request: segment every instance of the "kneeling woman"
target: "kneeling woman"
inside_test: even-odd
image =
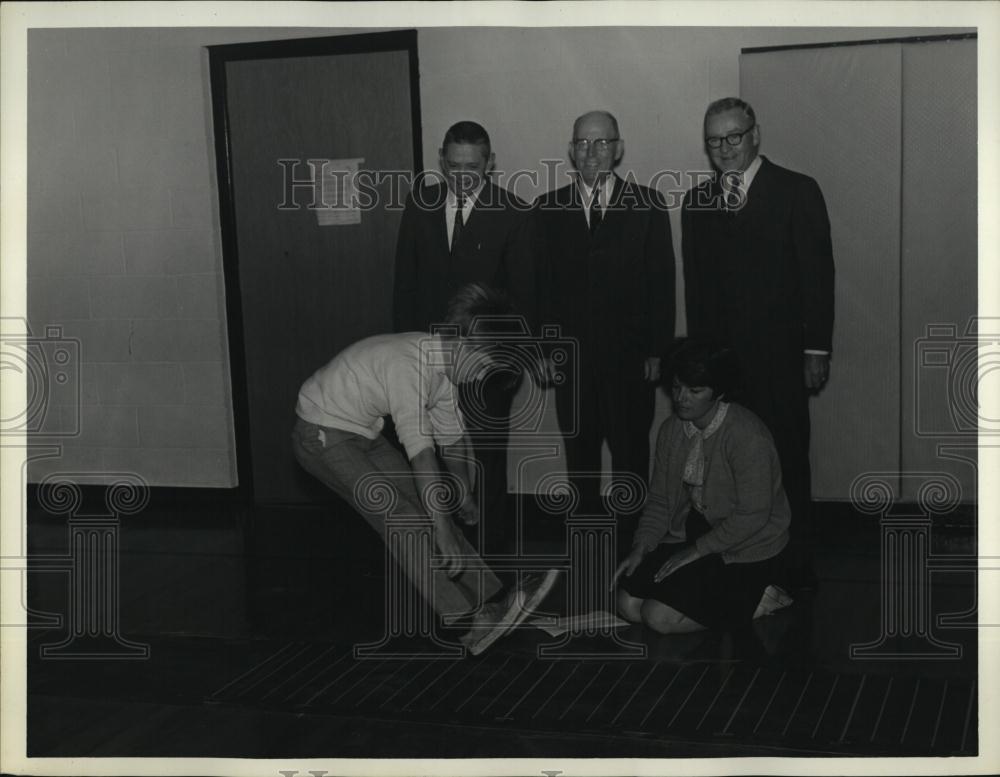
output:
[[[768,586],[781,578],[781,553],[787,544],[790,508],[782,486],[779,461],[770,432],[759,418],[743,406],[726,400],[735,380],[735,359],[730,349],[692,340],[682,341],[664,363],[664,379],[671,388],[674,413],[660,427],[649,496],[634,537],[632,550],[616,571],[619,613],[630,622],[642,622],[660,633],[681,633],[707,629],[734,629],[750,623],[753,618],[791,602],[789,598],[774,602],[773,593],[783,598],[783,591]]]

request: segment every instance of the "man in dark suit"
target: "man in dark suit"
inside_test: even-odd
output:
[[[705,147],[717,174],[688,191],[682,212],[682,244],[688,326],[690,334],[719,338],[731,344],[739,355],[743,375],[744,403],[765,421],[773,435],[780,460],[784,485],[792,510],[792,544],[790,549],[795,585],[808,587],[815,583],[808,549],[810,534],[809,393],[821,390],[829,376],[834,314],[834,267],[829,221],[823,196],[815,179],[781,167],[758,155],[761,131],[752,108],[739,98],[725,98],[709,105],[704,122]]]
[[[535,273],[525,226],[529,206],[509,191],[493,184],[488,177],[496,162],[487,131],[478,123],[462,120],[448,129],[438,156],[444,182],[417,185],[407,199],[397,241],[394,292],[394,323],[396,331],[426,331],[446,318],[448,302],[459,289],[472,282],[481,282],[505,292],[529,328],[535,312]],[[506,510],[506,453],[511,405],[521,379],[517,365],[499,363],[485,380],[460,385],[459,404],[483,476],[477,487],[482,497],[485,547],[480,552],[501,552],[512,537],[511,515]]]
[[[578,341],[579,367],[575,378],[555,385],[557,413],[564,437],[564,449],[571,481],[580,491],[584,510],[604,510],[598,492],[602,442],[608,441],[613,472],[632,473],[648,484],[649,464],[648,437],[655,408],[654,382],[659,376],[659,356],[673,337],[675,312],[674,258],[667,207],[660,193],[613,174],[625,151],[615,116],[598,110],[577,118],[568,150],[575,172],[572,183],[541,196],[535,204],[532,227],[540,269],[539,282],[540,321],[562,326],[562,335]]]

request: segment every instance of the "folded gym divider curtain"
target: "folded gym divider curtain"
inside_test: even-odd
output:
[[[974,501],[975,402],[974,333],[967,328],[977,312],[976,40],[967,39],[748,51],[741,56],[741,96],[754,106],[761,129],[761,151],[773,161],[814,177],[824,191],[831,220],[837,273],[833,374],[828,387],[812,403],[813,494],[816,499],[849,499],[851,484],[866,473],[903,472],[900,495],[911,502],[923,484],[919,473],[948,472],[959,482],[963,501]]]

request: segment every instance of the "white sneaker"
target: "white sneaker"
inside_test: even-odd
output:
[[[501,601],[484,605],[481,611],[476,615],[470,631],[459,639],[473,655],[478,655],[525,620],[551,590],[559,574],[558,570],[550,569],[544,575],[530,574],[524,576],[520,584]]]
[[[753,619],[768,615],[785,608],[793,604],[794,600],[784,589],[774,585],[768,585],[765,590],[760,601],[753,615]]]

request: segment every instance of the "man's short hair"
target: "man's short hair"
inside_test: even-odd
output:
[[[517,314],[507,295],[502,291],[481,282],[473,282],[462,287],[449,301],[445,323],[457,329],[457,334],[462,337],[482,337],[495,339],[498,335],[511,334],[511,323],[517,320]]]
[[[756,123],[755,113],[751,105],[745,101],[737,97],[726,97],[713,101],[707,108],[705,114],[706,120],[709,116],[735,109],[740,110],[751,122]]]
[[[739,380],[739,363],[734,350],[724,343],[712,340],[691,337],[676,339],[661,360],[661,379],[663,388],[667,391],[671,390],[674,378],[688,387],[710,387],[715,397],[724,396],[728,399],[736,398]]]
[[[452,125],[445,134],[441,150],[446,150],[450,144],[471,145],[485,146],[485,157],[491,153],[491,141],[486,129],[474,121],[461,121]]]

